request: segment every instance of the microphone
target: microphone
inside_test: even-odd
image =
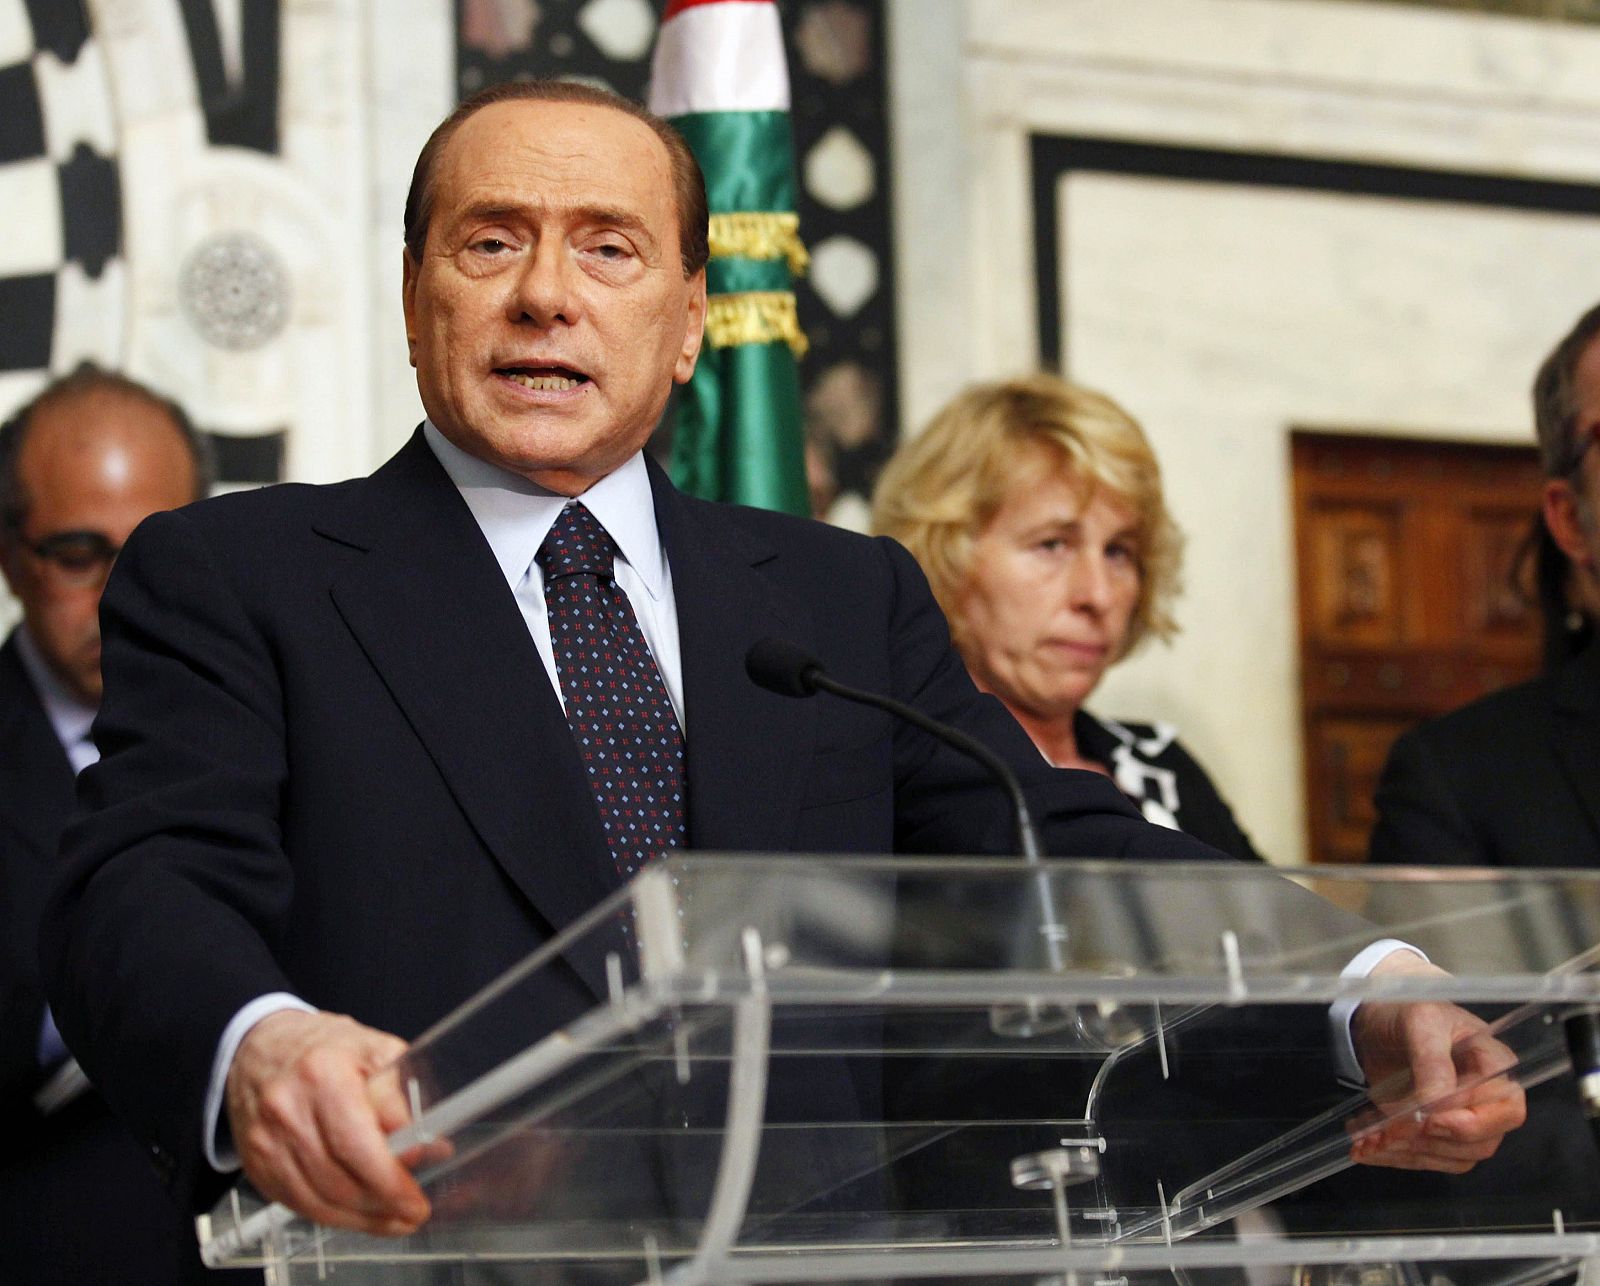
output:
[[[764,689],[787,697],[804,698],[822,691],[850,701],[880,709],[919,728],[978,762],[995,778],[1010,798],[1020,850],[1028,861],[1036,863],[1042,860],[1042,850],[1024,793],[1012,769],[987,746],[958,729],[934,719],[910,705],[884,695],[848,686],[830,677],[815,656],[784,640],[769,636],[756,642],[747,653],[746,670],[751,680]]]
[[[958,729],[930,717],[914,707],[890,697],[845,685],[829,676],[819,660],[796,645],[772,636],[757,641],[746,654],[746,671],[751,680],[764,689],[787,697],[804,698],[823,692],[884,711],[919,728],[981,764],[1003,787],[1010,799],[1021,853],[1030,865],[1040,866],[1044,854],[1022,788],[1010,766],[987,746]],[[1031,1038],[1072,1026],[1088,1039],[1085,1016],[1077,1008],[1033,999],[1017,1004],[992,1005],[989,1024],[998,1035]],[[1069,935],[1057,914],[1048,871],[1038,870],[1035,879],[1040,905],[1040,929],[1050,970],[1059,974],[1065,967],[1063,947]]]

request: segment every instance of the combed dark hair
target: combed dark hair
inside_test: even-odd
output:
[[[1578,442],[1577,403],[1575,384],[1576,368],[1589,344],[1600,332],[1600,303],[1582,315],[1541,364],[1534,381],[1532,391],[1535,426],[1543,472],[1549,478],[1566,478],[1579,466],[1588,443]]]
[[[54,380],[0,424],[0,531],[19,531],[25,521],[30,502],[17,467],[25,437],[37,413],[45,407],[75,397],[95,393],[110,393],[141,401],[166,413],[180,434],[194,463],[196,476],[196,500],[208,494],[214,478],[213,454],[209,440],[197,430],[180,404],[131,377],[101,367],[91,361],[84,361],[70,373]]]
[[[708,263],[709,214],[704,178],[691,149],[676,129],[638,104],[617,94],[582,82],[540,79],[503,82],[489,87],[462,101],[433,131],[417,157],[404,211],[405,244],[413,262],[421,263],[435,201],[435,173],[440,155],[458,128],[480,109],[500,103],[521,101],[583,104],[617,110],[640,121],[651,129],[666,147],[673,177],[679,244],[685,278],[692,276]]]

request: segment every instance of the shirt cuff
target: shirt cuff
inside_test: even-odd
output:
[[[1361,998],[1350,997],[1334,1001],[1329,1010],[1338,1080],[1354,1088],[1364,1088],[1367,1082],[1355,1050],[1351,1028],[1354,1012],[1363,1002]],[[1399,939],[1381,939],[1364,948],[1341,970],[1340,979],[1368,977],[1380,962],[1396,951],[1407,950],[1427,961],[1427,955],[1417,947]]]
[[[240,1161],[221,1111],[223,1103],[227,1076],[238,1047],[251,1028],[270,1014],[285,1010],[316,1012],[315,1008],[289,992],[266,994],[248,1003],[237,1012],[224,1030],[214,1057],[204,1110],[202,1143],[206,1162],[219,1173],[230,1173],[240,1168]]]

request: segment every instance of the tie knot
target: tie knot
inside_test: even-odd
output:
[[[536,559],[547,579],[584,574],[592,574],[608,578],[613,575],[616,550],[614,542],[601,524],[581,502],[573,502],[564,507],[539,548]]]

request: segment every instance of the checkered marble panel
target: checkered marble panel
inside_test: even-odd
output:
[[[0,419],[50,381],[88,359],[115,370],[128,365],[126,221],[137,208],[118,157],[119,117],[104,45],[82,0],[0,0],[0,208],[7,213],[0,241]],[[239,7],[240,22],[230,25],[214,0],[158,0],[171,6],[181,56],[192,69],[208,143],[273,154],[277,148],[280,6],[270,1]],[[287,434],[279,428],[240,431],[213,432],[223,488],[274,481],[283,477]],[[149,65],[147,82],[123,85],[129,104],[140,105],[171,68],[159,62]]]
[[[118,360],[123,270],[121,259],[121,191],[106,69],[82,8],[71,0],[0,0],[0,209],[6,210],[6,233],[0,243],[0,353],[0,413],[28,396],[51,377],[88,357],[112,365]]]

